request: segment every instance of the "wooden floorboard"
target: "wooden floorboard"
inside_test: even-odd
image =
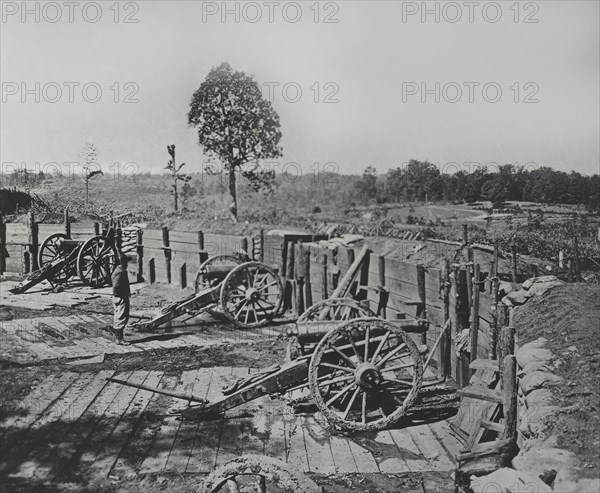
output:
[[[140,472],[145,473],[159,472],[163,471],[165,467],[172,449],[173,443],[182,420],[177,417],[168,414],[179,411],[183,409],[187,406],[187,402],[180,399],[173,398],[169,406],[165,411],[165,416],[152,444],[149,454],[141,465]],[[175,390],[176,392],[188,394],[192,391],[198,371],[198,369],[193,370],[186,370],[182,372],[179,382]]]
[[[145,459],[151,452],[151,446],[163,422],[164,415],[172,400],[169,396],[154,393],[143,413],[139,424],[130,440],[121,451],[111,473],[111,477],[120,478],[134,477],[139,471]],[[160,384],[156,387],[167,390],[174,390],[179,380],[179,376],[169,375],[162,378]]]
[[[117,425],[112,432],[109,439],[106,440],[105,444],[92,465],[91,472],[94,475],[109,476],[112,468],[116,461],[121,451],[132,438],[141,415],[145,409],[153,394],[152,392],[139,389],[127,408],[122,415]],[[151,387],[158,387],[164,372],[154,371],[150,371],[148,375],[144,381],[144,385]]]
[[[204,474],[242,454],[264,454],[284,461],[305,472],[327,475],[342,474],[450,472],[454,469],[453,455],[460,445],[450,434],[448,422],[444,421],[370,433],[356,433],[349,436],[335,435],[325,430],[314,414],[295,414],[281,398],[265,396],[227,412],[225,418],[209,421],[186,421],[168,414],[186,407],[188,402],[136,388],[105,382],[113,372],[108,370],[92,374],[60,373],[38,382],[21,402],[22,412],[1,422],[3,432],[9,440],[19,432],[23,439],[11,442],[10,462],[1,466],[14,476],[32,477],[48,481],[67,481],[74,475],[91,480],[101,478],[121,479],[149,473]],[[134,371],[116,375],[131,382],[188,393],[214,401],[222,397],[222,386],[248,375],[251,370],[237,367],[215,367],[182,371],[179,377],[156,371]],[[59,324],[52,324],[59,331]]]

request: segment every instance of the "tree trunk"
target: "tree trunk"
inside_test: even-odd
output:
[[[85,179],[85,204],[87,208],[89,204],[89,179],[87,176]]]
[[[178,212],[178,199],[177,180],[174,174],[173,179],[173,186],[174,206],[174,212]]]
[[[235,167],[232,163],[229,168],[229,183],[230,205],[230,215],[233,222],[237,223],[238,219],[237,212],[237,207],[236,184]]]

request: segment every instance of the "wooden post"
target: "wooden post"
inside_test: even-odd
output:
[[[71,238],[71,230],[69,212],[68,208],[64,208],[64,228],[65,234],[67,238]]]
[[[147,265],[147,269],[148,276],[147,280],[150,284],[154,284],[156,281],[155,261],[154,257],[148,260]]]
[[[511,254],[512,258],[511,267],[511,271],[513,287],[516,287],[517,281],[518,283],[517,266],[517,249],[515,239],[513,238],[511,245]]]
[[[574,268],[575,280],[578,282],[582,282],[581,271],[580,261],[579,254],[579,246],[578,239],[575,235],[574,240]]]
[[[295,243],[291,240],[286,242],[286,253],[285,278],[281,280],[284,282],[284,294],[286,298],[284,301],[284,307],[296,309],[296,303],[295,290],[296,286],[294,277],[295,277],[294,269],[295,267]]]
[[[0,214],[0,275],[6,271],[6,260],[5,256],[6,252],[6,223],[4,222],[4,218],[2,214]]]
[[[495,238],[494,245],[494,251],[493,258],[494,268],[494,272],[490,274],[492,278],[496,278],[498,277],[499,269],[499,240]]]
[[[378,266],[379,282],[379,286],[381,289],[380,293],[379,291],[380,301],[383,295],[383,291],[385,288],[386,283],[385,270],[385,257],[381,254],[378,258]],[[382,306],[381,312],[377,315],[384,319],[387,319],[387,311],[386,306]]]
[[[307,247],[303,252],[304,272],[304,288],[305,290],[304,295],[305,309],[309,309],[312,305],[312,291],[311,286],[310,263],[310,251]]]
[[[260,262],[264,262],[265,256],[264,248],[265,244],[265,236],[264,229],[260,228],[259,246],[260,252],[259,256],[259,260]]]
[[[468,226],[467,224],[463,224],[462,227],[462,241],[463,245],[468,245]]]
[[[37,254],[39,249],[38,232],[38,226],[35,221],[35,217],[33,212],[29,212],[28,216],[28,220],[29,238],[28,238],[30,257],[30,268],[29,272],[37,270],[39,268],[38,263],[38,256]]]
[[[248,240],[245,236],[241,241],[241,248],[244,253],[249,257],[251,257],[248,246]]]
[[[304,290],[304,277],[303,266],[304,259],[302,243],[301,242],[295,245],[295,251],[294,255],[295,261],[295,266],[294,273],[295,271],[296,293],[296,312],[299,316],[305,311]]]
[[[207,260],[208,258],[208,254],[205,250],[205,248],[204,235],[202,231],[198,231],[197,235],[199,260],[199,264],[201,264]]]
[[[479,313],[480,293],[479,289],[480,273],[480,268],[479,264],[475,264],[474,269],[474,276],[472,282],[472,291],[473,295],[471,315],[471,349],[470,360],[473,361],[477,359],[478,355],[478,340],[480,323],[479,318]]]
[[[185,289],[187,286],[187,279],[186,262],[182,263],[179,269],[178,270],[178,277],[179,285],[181,289]]]
[[[322,284],[322,299],[324,300],[329,297],[328,292],[328,286],[327,271],[328,267],[327,263],[328,261],[326,252],[322,256],[321,282]]]
[[[440,344],[440,354],[441,376],[447,378],[452,376],[451,369],[451,330],[446,330]],[[450,294],[451,290],[450,275],[450,264],[448,259],[446,259],[444,265],[441,278],[443,302],[443,316],[444,324],[446,324],[450,318]]]
[[[494,271],[494,265],[493,261],[490,261],[489,266],[488,272],[488,276],[486,280],[486,286],[488,294],[491,295],[493,290],[492,281],[494,277],[493,273]]]
[[[101,232],[100,229],[100,223],[98,222],[94,222],[93,225],[93,232],[94,236],[99,236]]]
[[[473,289],[472,281],[473,275],[473,266],[469,264],[466,267],[466,276],[468,301],[469,309],[472,309]],[[467,248],[468,261],[469,263],[473,262],[473,251],[471,247]]]
[[[171,263],[171,254],[169,236],[169,232],[168,227],[164,226],[161,228],[162,230],[163,247],[166,271],[167,283],[171,284],[172,280]]]
[[[558,260],[558,264],[559,268],[564,268],[564,251],[562,250],[559,251]]]
[[[496,359],[497,357],[498,334],[499,328],[498,304],[499,288],[499,279],[496,277],[494,277],[491,282],[492,288],[492,298],[493,302],[492,307],[493,312],[492,315],[492,320],[490,344],[491,345],[490,352],[490,359]]]
[[[417,318],[426,319],[427,317],[426,298],[425,271],[425,267],[422,263],[417,266],[417,279],[418,295],[420,303],[418,307],[417,314]],[[421,344],[427,344],[427,335],[425,331],[421,335]]]
[[[137,281],[142,283],[144,274],[143,269],[143,230],[138,228],[137,233],[137,242],[136,246],[137,260]]]
[[[505,428],[502,438],[516,441],[517,437],[517,377],[517,364],[515,355],[509,355],[504,358],[503,363],[502,388],[503,396],[503,408],[505,424]]]

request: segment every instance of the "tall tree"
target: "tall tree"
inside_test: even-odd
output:
[[[90,179],[97,175],[103,174],[103,173],[97,161],[97,150],[94,144],[90,143],[86,143],[80,155],[83,160],[83,166],[85,186],[85,202],[86,208],[89,204],[89,183]]]
[[[279,118],[270,101],[264,99],[260,87],[253,78],[240,71],[234,71],[228,63],[222,63],[219,67],[213,68],[197,90],[193,94],[188,115],[188,124],[196,128],[200,144],[206,153],[219,159],[228,173],[229,178],[230,214],[233,221],[237,221],[238,212],[236,188],[236,172],[241,172],[243,176],[251,181],[255,189],[271,185],[275,173],[271,170],[264,171],[259,164],[260,160],[281,157],[282,151],[279,145],[281,137]]]

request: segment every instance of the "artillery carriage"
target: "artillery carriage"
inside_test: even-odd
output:
[[[56,233],[49,236],[42,242],[38,252],[38,261],[39,269],[33,272],[17,287],[10,291],[16,294],[20,294],[47,279],[53,285],[59,285],[67,283],[76,274],[85,285],[95,288],[110,284],[110,277],[118,262],[118,254],[115,230],[111,228],[106,235],[96,235],[84,241],[72,239],[62,233]]]

